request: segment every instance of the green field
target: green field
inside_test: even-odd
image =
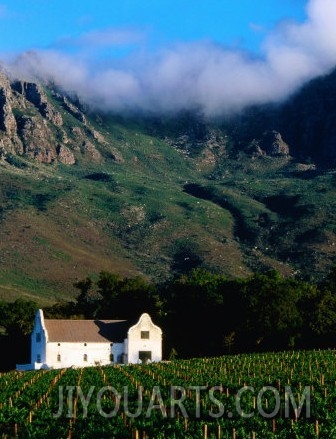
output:
[[[335,365],[336,354],[334,350],[316,351],[286,351],[278,353],[245,354],[212,358],[181,360],[141,365],[90,367],[82,369],[70,369],[6,373],[0,375],[0,432],[2,438],[118,438],[178,439],[227,438],[245,439],[250,438],[296,438],[301,439],[320,438],[331,439],[336,437],[335,391],[336,377]]]

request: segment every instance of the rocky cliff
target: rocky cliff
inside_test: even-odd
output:
[[[145,118],[147,132],[162,139],[171,146],[187,155],[210,165],[230,157],[237,157],[237,153],[242,151],[252,158],[264,156],[272,157],[293,158],[301,162],[312,161],[318,163],[336,164],[336,70],[326,76],[313,80],[285,102],[275,105],[254,106],[231,118],[213,121],[206,120],[193,114],[178,115],[169,119],[162,117],[149,119]],[[60,162],[72,166],[80,156],[98,162],[102,159],[101,148],[107,145],[104,137],[92,124],[92,115],[85,114],[79,104],[55,89],[35,83],[15,80],[11,81],[4,73],[0,73],[0,155],[15,154],[36,160],[42,163]],[[115,160],[122,160],[121,153],[115,150]]]
[[[298,161],[307,162],[314,162],[323,166],[336,166],[336,70],[333,70],[330,74],[313,80],[306,85],[284,102],[274,105],[257,106],[248,109],[238,116],[224,122],[224,126],[232,138],[236,148],[250,149],[256,155],[291,156]]]
[[[11,155],[17,155],[32,159],[42,163],[60,162],[67,165],[73,165],[78,157],[84,157],[94,161],[101,161],[101,156],[99,149],[100,145],[104,144],[104,138],[88,123],[84,114],[77,106],[64,96],[49,88],[45,88],[39,84],[21,81],[11,81],[4,73],[0,73],[0,155],[3,159]]]

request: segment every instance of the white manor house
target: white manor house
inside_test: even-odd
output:
[[[125,364],[147,362],[157,362],[162,360],[162,331],[158,326],[154,325],[149,314],[143,313],[135,324],[131,325],[127,320],[76,320],[44,319],[43,310],[39,309],[36,314],[31,339],[31,364],[17,365],[17,370],[31,370],[44,368],[49,369],[58,368],[79,367],[116,364]]]

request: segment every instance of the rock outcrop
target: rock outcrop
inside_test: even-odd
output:
[[[58,158],[60,162],[67,165],[71,165],[75,164],[76,161],[73,153],[70,149],[63,145],[62,145],[58,148],[57,153],[58,151]]]
[[[64,96],[61,96],[62,102],[63,102],[63,106],[66,110],[67,111],[77,119],[85,125],[87,123],[85,115],[80,111],[76,105],[72,104],[70,100]]]
[[[326,167],[335,166],[336,160],[336,67],[330,74],[314,79],[300,89],[288,99],[280,103],[255,106],[246,110],[236,117],[232,117],[225,125],[231,138],[235,150],[240,149],[242,145],[245,150],[249,150],[254,156],[263,155],[289,157],[289,155],[300,162],[312,162]]]
[[[274,157],[289,157],[289,147],[287,143],[283,139],[280,133],[274,130],[265,132],[261,141],[261,150],[265,151],[266,155]]]
[[[13,105],[15,101],[9,79],[4,74],[0,72],[0,133],[1,155],[3,158],[7,152],[14,154],[16,153],[23,154],[23,148],[22,143],[17,135],[17,123],[13,111]],[[18,102],[18,106],[20,106],[21,102]]]
[[[46,122],[42,119],[36,116],[29,117],[29,116],[24,115],[19,117],[18,122],[18,134],[21,139],[24,146],[23,151],[27,157],[36,159],[38,162],[49,163],[53,162],[57,156],[56,150],[53,143],[53,136],[51,131]]]
[[[49,102],[46,95],[43,90],[41,86],[35,83],[16,81],[13,85],[14,90],[15,90],[22,95],[36,107],[44,118],[45,118],[55,125],[58,126],[62,126],[63,120],[60,112],[56,111],[54,107]]]
[[[0,159],[6,159],[7,154],[18,155],[44,163],[60,162],[67,165],[73,165],[80,156],[92,161],[100,162],[103,158],[96,146],[101,145],[108,145],[103,135],[92,127],[83,113],[69,98],[45,88],[40,84],[23,81],[11,81],[4,73],[0,72]],[[65,118],[68,123],[63,123]]]

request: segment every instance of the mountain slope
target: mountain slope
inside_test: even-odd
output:
[[[4,74],[0,78],[0,221],[0,298],[11,300],[21,296],[33,298],[42,304],[73,297],[76,292],[72,283],[89,275],[95,277],[100,270],[116,272],[126,276],[143,275],[157,282],[200,266],[232,276],[245,276],[254,271],[272,267],[287,275],[296,274],[304,278],[321,278],[334,263],[336,238],[335,179],[333,171],[320,168],[316,154],[302,158],[302,149],[293,147],[295,138],[302,138],[283,130],[285,107],[273,108],[271,112],[264,113],[265,109],[256,109],[229,121],[205,121],[193,115],[180,115],[176,118],[123,117],[119,115],[97,114],[91,111],[74,96],[70,97],[50,86],[10,80]]]

